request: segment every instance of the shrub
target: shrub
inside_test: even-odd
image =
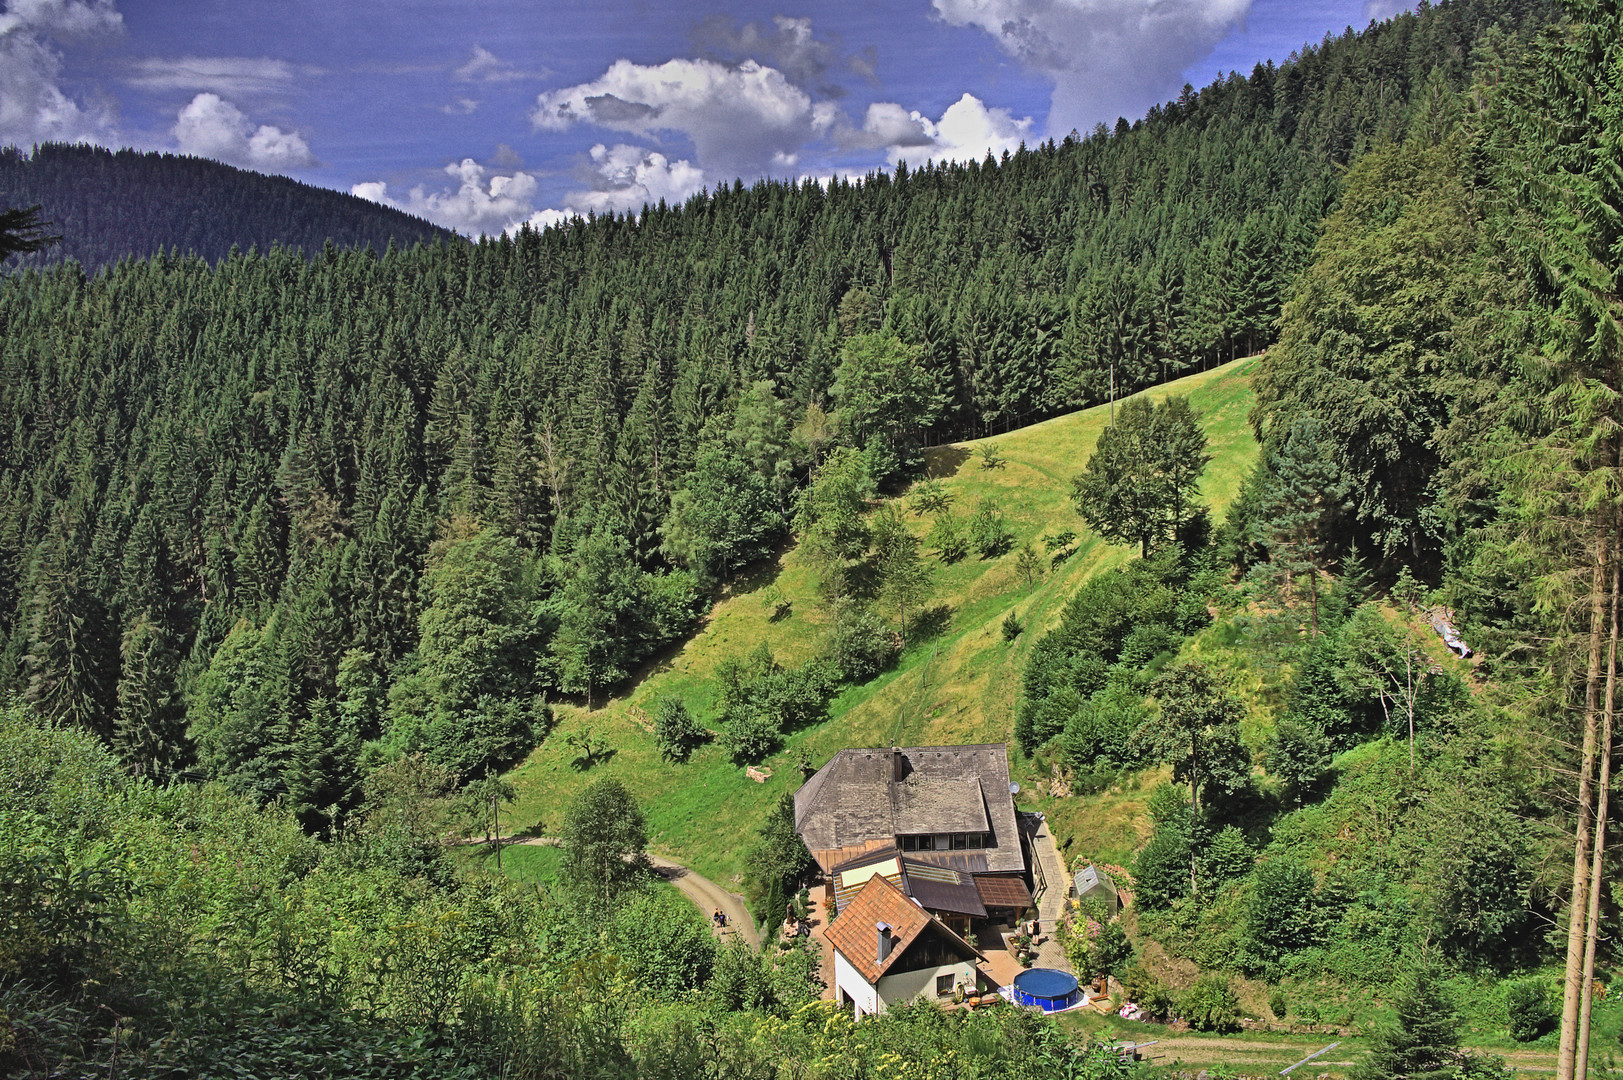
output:
[[[1262,863],[1255,872],[1247,915],[1248,934],[1255,952],[1265,961],[1278,961],[1288,953],[1316,944],[1320,937],[1320,918],[1316,896],[1316,880],[1310,869],[1289,859],[1279,858]]]
[[[936,515],[934,524],[925,538],[925,544],[938,552],[943,562],[954,563],[964,558],[969,552],[969,538],[959,521],[949,512],[944,510]]]
[[[1511,1038],[1519,1042],[1528,1042],[1536,1039],[1554,1027],[1557,1019],[1555,1010],[1543,985],[1536,981],[1529,980],[1508,983],[1505,987],[1505,1001],[1508,1018],[1508,1032]]]
[[[1165,984],[1139,961],[1134,960],[1124,965],[1115,973],[1126,1000],[1137,1004],[1150,1016],[1165,1017],[1172,1011],[1172,997]]]
[[[1191,843],[1188,831],[1176,823],[1167,823],[1159,826],[1149,842],[1138,854],[1134,868],[1134,877],[1136,885],[1135,903],[1145,911],[1169,908],[1173,902],[1190,892]]]
[[[1268,1005],[1270,1010],[1275,1018],[1281,1020],[1285,1019],[1288,1013],[1288,1001],[1282,989],[1276,987],[1270,991],[1268,998]]]
[[[1178,1012],[1196,1030],[1220,1033],[1230,1033],[1239,1030],[1239,1002],[1236,994],[1226,977],[1215,973],[1208,973],[1199,977],[1193,986],[1179,998]]]
[[[719,742],[735,763],[760,762],[777,748],[782,733],[775,716],[763,709],[752,707],[731,710],[723,721]]]
[[[909,494],[908,503],[910,509],[916,514],[941,514],[950,506],[953,496],[937,478],[918,482]]]
[[[888,667],[900,650],[896,636],[870,607],[850,601],[842,601],[835,609],[835,624],[830,643],[830,658],[845,678],[853,682],[865,681]]]
[[[1011,642],[1023,632],[1024,626],[1015,612],[1011,610],[1001,624],[1002,637],[1005,642]]]
[[[970,541],[983,558],[995,558],[1007,552],[1013,546],[1014,538],[1004,519],[1002,510],[994,500],[982,499],[978,505],[969,527]]]
[[[709,739],[710,733],[698,723],[682,700],[672,696],[664,696],[658,702],[654,719],[656,741],[662,756],[669,761],[685,761],[692,751]]]
[[[1064,530],[1053,534],[1045,534],[1041,539],[1048,552],[1054,553],[1067,548],[1076,538],[1075,530]]]

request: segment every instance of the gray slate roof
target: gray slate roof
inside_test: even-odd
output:
[[[795,827],[815,855],[900,835],[987,831],[992,846],[972,854],[985,857],[985,871],[1024,870],[1009,779],[1007,751],[1005,744],[974,745],[841,750],[795,794]],[[944,853],[909,852],[909,857],[925,860]]]

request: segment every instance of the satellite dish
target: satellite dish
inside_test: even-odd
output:
[[[1009,785],[1009,792],[1011,796],[1020,794],[1021,787],[1018,782],[1011,782]]]

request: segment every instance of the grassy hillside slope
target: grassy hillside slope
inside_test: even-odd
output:
[[[562,708],[557,728],[509,777],[520,793],[511,818],[519,826],[555,830],[579,789],[600,776],[617,776],[636,795],[648,816],[651,846],[720,882],[732,882],[762,817],[780,795],[799,786],[802,754],[817,767],[843,747],[1009,740],[1026,654],[1075,590],[1089,575],[1124,563],[1136,553],[1096,539],[1071,508],[1069,481],[1085,464],[1109,415],[1103,405],[986,440],[935,448],[928,452],[929,475],[943,480],[959,518],[968,518],[981,498],[997,499],[1017,540],[1015,549],[995,560],[968,558],[950,567],[935,560],[937,618],[934,632],[913,633],[896,667],[864,685],[847,688],[833,703],[829,721],[789,736],[783,751],[765,763],[774,773],[763,785],[753,782],[714,745],[701,748],[687,764],[661,761],[649,726],[652,709],[661,695],[678,695],[704,723],[714,720],[714,672],[723,660],[766,643],[781,661],[797,664],[820,648],[825,622],[811,573],[791,548],[776,565],[738,583],[717,603],[702,629],[622,696],[593,709]],[[1242,360],[1144,392],[1158,401],[1169,394],[1188,395],[1207,435],[1213,459],[1202,484],[1202,499],[1219,518],[1259,453],[1246,420],[1252,401],[1250,378],[1254,361]],[[1018,544],[1064,530],[1078,533],[1075,553],[1028,589],[1014,568]],[[612,756],[584,769],[568,739],[587,730],[615,748]],[[794,604],[790,615],[774,622],[760,595],[773,581]],[[1026,625],[1026,633],[1005,644],[999,627],[1012,609]],[[994,441],[1006,465],[984,470],[975,448]],[[1121,836],[1134,815],[1129,804],[1106,814]],[[916,532],[924,534],[929,520],[910,516]]]

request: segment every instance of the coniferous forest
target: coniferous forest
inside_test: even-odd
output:
[[[204,158],[83,145],[47,144],[24,150],[0,146],[0,206],[39,207],[61,242],[18,260],[22,266],[40,267],[71,259],[91,273],[129,257],[142,258],[163,253],[196,255],[214,265],[234,250],[268,252],[274,247],[298,249],[313,257],[330,241],[341,248],[370,246],[382,252],[391,242],[404,248],[418,242],[451,241],[454,234],[408,214],[347,194],[236,168]]]
[[[757,763],[893,664],[922,630],[932,577],[901,507],[937,518],[924,544],[945,563],[1006,557],[1027,588],[1074,553],[1075,532],[1038,553],[985,501],[965,524],[923,467],[927,451],[1110,402],[1109,423],[1072,488],[1077,531],[1132,558],[1082,584],[1048,627],[1004,620],[1000,648],[1030,633],[1011,735],[1025,767],[1066,781],[1054,804],[1149,786],[1130,923],[1101,916],[1067,951],[1156,1016],[1225,1031],[1263,994],[1275,1020],[1304,1016],[1285,996],[1379,985],[1396,1025],[1361,1028],[1360,1076],[1500,1073],[1493,1060],[1460,1051],[1460,986],[1490,987],[1516,1030],[1556,1045],[1559,1080],[1597,1069],[1613,1048],[1588,1042],[1618,928],[1606,860],[1623,548],[1619,109],[1623,109],[1623,19],[1608,4],[1473,0],[1427,6],[1183,95],[1140,118],[979,162],[898,167],[858,179],[726,186],[687,201],[469,244],[382,216],[265,240],[269,188],[240,187],[201,236],[154,223],[83,248],[53,198],[125,156],[65,147],[0,158],[0,174],[25,171],[70,260],[0,280],[0,757],[0,1062],[23,1075],[298,1074],[587,1076],[1124,1075],[1131,1067],[1073,1029],[1011,1010],[898,1009],[865,1027],[820,1004],[807,948],[718,946],[682,900],[641,884],[642,812],[613,777],[593,783],[558,828],[574,892],[492,878],[442,841],[491,831],[513,767],[552,737],[558,708],[591,709],[654,671],[736,584],[793,546],[816,572],[828,642],[798,667],[760,650],[718,665],[719,748],[737,764]],[[1260,353],[1248,370],[1256,460],[1218,516],[1195,501],[1211,453],[1188,399],[1118,398]],[[781,913],[807,862],[780,807],[739,867],[762,912]],[[712,734],[669,699],[651,727],[674,779]],[[1469,667],[1436,661],[1412,631],[1443,610],[1477,650]],[[1149,943],[1201,972],[1186,988],[1152,965]],[[572,732],[587,769],[617,748]]]

